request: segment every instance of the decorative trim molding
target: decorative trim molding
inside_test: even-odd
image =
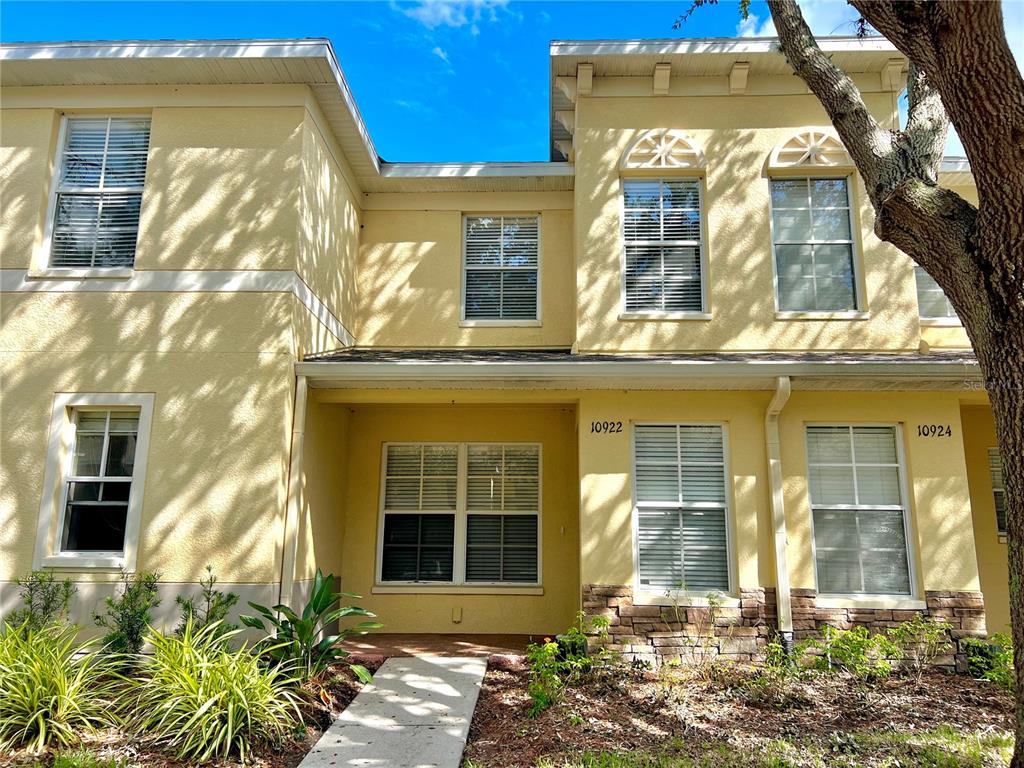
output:
[[[354,337],[317,294],[293,270],[228,270],[222,271],[188,270],[164,271],[156,270],[134,271],[127,277],[70,277],[59,272],[47,273],[35,273],[22,269],[0,269],[0,292],[56,293],[73,292],[141,292],[190,293],[203,292],[281,292],[293,294],[312,315],[346,346],[355,344]]]

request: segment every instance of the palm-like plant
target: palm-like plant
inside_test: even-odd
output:
[[[279,662],[294,663],[294,672],[305,680],[319,677],[331,663],[342,663],[350,654],[338,646],[339,642],[352,635],[360,635],[383,626],[380,622],[364,621],[333,634],[326,634],[327,625],[352,617],[376,618],[373,613],[353,605],[341,605],[342,599],[361,599],[357,595],[333,591],[334,574],[325,575],[317,569],[310,598],[300,613],[283,604],[267,607],[250,601],[248,605],[262,617],[243,615],[239,618],[244,625],[269,633],[263,644],[264,653]],[[362,682],[369,682],[373,676],[363,665],[348,664],[352,671]]]

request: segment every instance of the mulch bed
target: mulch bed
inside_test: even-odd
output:
[[[800,685],[804,700],[781,709],[753,704],[743,692],[743,680],[755,674],[749,670],[732,669],[712,680],[702,680],[681,669],[660,675],[635,669],[593,674],[567,689],[556,705],[534,718],[527,717],[527,665],[520,657],[492,657],[472,723],[466,758],[483,767],[527,768],[543,757],[556,763],[584,752],[667,752],[691,756],[714,744],[753,749],[769,740],[783,738],[825,742],[833,733],[868,731],[911,732],[932,729],[944,724],[971,732],[988,729],[1013,730],[1013,698],[992,683],[936,671],[925,674],[919,687],[911,677],[895,676],[867,686],[840,675],[819,676]]]

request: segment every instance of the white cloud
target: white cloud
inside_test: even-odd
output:
[[[819,35],[852,34],[856,31],[854,23],[860,14],[843,0],[800,0],[799,5],[803,15],[813,33]],[[758,37],[775,36],[776,32],[774,24],[770,16],[762,21],[757,15],[751,14],[737,25],[736,35],[746,37],[754,36]]]
[[[741,37],[772,37],[776,36],[776,30],[773,22],[770,16],[762,22],[760,18],[754,14],[749,14],[747,18],[741,20],[736,29],[736,34]]]
[[[508,0],[419,0],[413,3],[392,3],[393,7],[405,15],[418,21],[430,29],[445,26],[456,28],[467,26],[472,34],[479,34],[479,24],[484,21],[493,22],[498,19],[498,12],[506,8]]]
[[[431,53],[439,58],[447,64],[450,63],[448,53],[443,49],[439,46],[436,46],[432,49]]]

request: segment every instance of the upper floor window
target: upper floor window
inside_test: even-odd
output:
[[[724,427],[717,425],[639,425],[635,428],[634,441],[638,576],[639,588],[646,591],[686,590],[691,591],[729,591],[729,577],[726,468]]]
[[[539,228],[540,220],[538,216],[467,216],[464,220],[464,320],[502,321],[509,322],[538,320],[539,256]]]
[[[624,307],[626,313],[700,313],[704,311],[701,193],[701,180],[694,178],[673,179],[623,179],[625,255]]]
[[[958,319],[957,314],[951,303],[935,280],[921,266],[915,266],[915,273],[916,287],[919,311],[919,317],[927,319]]]
[[[777,281],[777,298],[779,311],[812,312],[850,311],[857,309],[853,238],[847,178],[771,178],[771,205],[773,240]]]
[[[994,499],[997,526],[997,530],[1000,535],[1005,535],[1007,531],[1006,522],[1006,511],[1005,492],[1001,456],[998,448],[988,448],[988,455],[990,476]]]
[[[808,472],[818,592],[825,594],[865,594],[906,595],[912,592],[911,586],[906,518],[907,509],[903,491],[903,468],[897,444],[898,429],[894,426],[844,426],[807,426]]]
[[[49,242],[49,266],[56,268],[102,268],[133,267],[150,135],[150,121],[147,117],[65,117]]]

